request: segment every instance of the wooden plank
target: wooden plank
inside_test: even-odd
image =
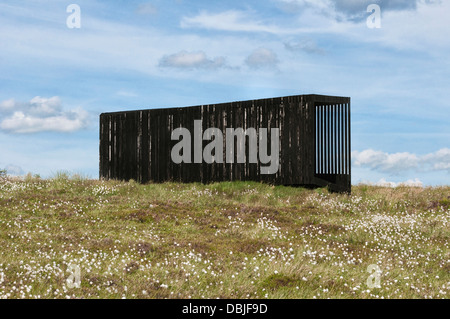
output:
[[[183,111],[178,108],[173,111],[173,120],[172,131],[180,127],[181,127],[180,117]],[[181,165],[179,164],[173,163],[171,157],[170,159],[172,163],[173,172],[172,172],[174,179],[174,181],[180,182],[182,181],[181,172]],[[170,140],[169,145],[170,145],[170,149],[171,151],[172,147],[178,142]],[[169,156],[171,156],[170,153]]]
[[[306,104],[306,111],[305,122],[307,126],[307,148],[305,152],[305,159],[307,162],[307,175],[309,176],[308,180],[309,184],[314,175],[314,146],[314,116],[315,99],[309,99]]]
[[[261,103],[261,114],[262,120],[261,124],[260,124],[262,128],[267,128],[267,135],[268,133],[267,139],[267,143],[266,148],[268,151],[268,155],[270,151],[269,137],[270,131],[270,113],[268,109],[267,102],[267,100],[263,100],[259,103]],[[270,183],[270,180],[269,180],[267,175],[264,175],[260,174],[260,178],[263,182],[268,183]]]
[[[112,141],[113,137],[112,134],[113,130],[113,126],[112,115],[109,115],[108,122],[109,120],[108,148],[108,178],[114,178],[112,172],[112,165],[113,149],[113,145]]]
[[[334,174],[334,129],[334,118],[333,116],[334,104],[330,104],[330,165],[329,174]]]
[[[315,161],[316,165],[315,172],[316,174],[320,174],[320,115],[319,108],[315,103],[315,108],[314,106],[315,112],[315,144],[316,148],[315,153]]]
[[[151,110],[153,114],[150,115],[150,127],[151,137],[150,135],[151,141],[151,169],[152,181],[157,182],[159,182],[158,177],[158,170],[157,155],[158,151],[157,134],[157,114],[155,110]]]
[[[114,174],[119,180],[123,180],[126,174],[127,168],[125,160],[126,160],[123,148],[124,143],[126,145],[125,139],[129,137],[124,129],[124,117],[126,113],[118,114],[119,115],[115,118],[114,143],[113,142],[115,151],[113,158],[115,163],[113,167]]]
[[[320,174],[320,116],[319,107],[316,103],[315,106],[315,122],[316,120],[315,127],[315,143],[316,147],[315,154],[315,159],[316,165],[315,172],[316,174]]]
[[[100,131],[99,142],[99,179],[108,179],[107,170],[108,165],[107,161],[108,157],[108,135],[109,131],[108,122],[109,115],[101,114],[99,118]]]
[[[136,148],[136,177],[138,182],[140,183],[144,182],[142,180],[142,174],[141,170],[142,162],[142,116],[143,111],[139,111],[136,119],[136,123],[137,127],[136,126],[137,131]]]
[[[297,148],[296,161],[295,163],[297,167],[297,177],[295,183],[297,185],[305,183],[306,176],[305,175],[305,163],[306,165],[305,156],[305,146],[304,141],[306,137],[306,128],[304,124],[304,114],[306,109],[304,104],[306,103],[305,98],[302,96],[293,99],[293,106],[296,111],[296,121],[295,125],[297,134]]]
[[[114,124],[113,115],[109,114],[109,125],[108,144],[108,175],[110,179],[114,179],[116,178],[113,174],[113,161],[114,151],[113,142]]]
[[[347,154],[348,170],[348,174],[350,177],[351,173],[351,131],[350,112],[350,102],[348,102],[347,105],[347,110],[348,120],[347,124],[348,132],[348,147]]]
[[[149,182],[151,182],[155,181],[155,175],[153,172],[154,163],[153,160],[153,146],[154,148],[153,142],[152,127],[153,129],[152,121],[153,115],[152,117],[151,113],[149,109],[147,116],[147,121],[148,141],[148,178]]]
[[[255,129],[256,135],[256,149],[258,146],[258,130],[256,126],[255,111],[254,105],[252,101],[245,101],[245,106],[247,110],[247,128],[251,128]],[[247,174],[249,180],[256,181],[257,169],[256,163],[250,163],[249,161],[248,165]],[[250,145],[249,143],[248,150],[248,155],[250,158]],[[257,161],[259,160],[258,155],[257,153],[256,155]]]
[[[255,126],[257,130],[258,134],[258,146],[260,149],[260,142],[261,142],[259,133],[259,129],[262,128],[262,106],[260,101],[257,101],[253,100],[252,103],[255,109],[255,117],[256,115],[255,122]],[[258,161],[256,165],[256,172],[257,176],[256,177],[256,181],[262,181],[260,172],[261,166],[261,164],[258,157]]]
[[[147,183],[149,180],[149,146],[148,123],[148,111],[142,111],[141,127],[141,156],[140,161],[141,169],[140,174],[142,183]]]
[[[216,127],[222,131],[220,132],[224,132],[224,128],[223,130],[224,124],[225,110],[223,104],[221,104],[216,110]],[[223,160],[222,163],[217,163],[217,181],[219,182],[224,180],[224,174],[225,156],[223,148],[218,150],[218,156],[220,151]]]
[[[334,151],[334,166],[333,171],[334,169],[334,174],[337,174],[338,170],[338,166],[339,156],[338,152],[339,150],[338,146],[339,142],[338,137],[338,104],[334,104],[333,109],[333,125],[334,131],[333,136],[334,140],[333,145]]]
[[[130,154],[131,149],[130,146],[130,141],[131,137],[129,125],[129,117],[130,111],[122,114],[122,123],[121,132],[117,135],[119,143],[118,147],[121,151],[120,152],[124,161],[124,170],[122,171],[123,175],[122,174],[121,179],[125,180],[129,180],[130,176],[130,165],[131,167]],[[120,167],[116,168],[120,171]]]
[[[325,138],[326,134],[325,135],[326,129],[326,120],[325,105],[321,105],[322,123],[322,129],[321,133],[322,135],[322,168],[321,173],[324,174],[326,173],[325,165],[326,161],[326,142]]]
[[[280,161],[279,165],[281,166],[281,161],[283,157],[282,150],[282,142],[284,134],[282,123],[282,119],[284,111],[281,104],[282,98],[271,98],[272,104],[272,109],[274,113],[275,117],[275,121],[274,128],[279,128],[279,142],[278,153],[280,157]],[[279,184],[286,184],[286,181],[282,177],[281,173],[284,169],[280,166],[278,170],[273,176],[274,183]],[[288,162],[289,164],[289,157],[287,157]],[[290,174],[289,178],[293,177]],[[287,134],[289,141],[289,135]],[[285,154],[289,156],[291,154]]]
[[[337,145],[336,143],[337,149],[337,170],[336,174],[341,174],[341,165],[342,161],[341,154],[341,134],[340,136],[341,128],[340,118],[341,116],[341,104],[337,104],[337,113],[336,117],[337,129],[336,138],[337,136]]]
[[[238,140],[239,139],[235,138],[235,142],[234,163],[234,179],[237,180],[242,180],[241,177],[241,170],[242,166],[243,165],[238,162],[238,155],[241,150],[241,145]],[[235,102],[233,112],[234,116],[234,120],[233,127],[235,130],[242,127],[241,122],[241,106],[239,102]]]
[[[244,180],[250,180],[249,175],[249,159],[250,153],[249,155],[250,143],[250,138],[249,138],[245,136],[244,145],[245,162],[243,166],[243,173],[242,173]],[[247,104],[244,100],[241,104],[243,115],[243,129],[245,133],[249,127],[248,116],[249,116],[248,111],[248,106]]]
[[[331,126],[331,105],[327,104],[326,106],[327,118],[327,167],[326,174],[330,174],[331,172]]]
[[[211,123],[210,113],[209,106],[204,104],[201,108],[202,130],[203,133],[207,128],[212,127],[213,127],[213,123]],[[209,164],[205,163],[202,159],[201,167],[201,179],[202,183],[208,183],[212,180],[211,176],[212,172],[212,164]],[[202,153],[204,149],[204,146],[208,144],[208,140],[203,143],[202,141],[202,149],[201,147]],[[203,153],[202,154],[202,158],[203,158]],[[203,141],[203,137],[202,135],[202,139]]]
[[[168,130],[168,114],[167,110],[162,109],[160,112],[160,119],[159,123],[160,127],[159,129],[160,139],[160,145],[159,160],[161,165],[160,168],[160,180],[165,181],[171,181],[171,177],[168,173],[168,168],[170,160],[167,156],[168,154],[168,150],[169,146],[167,142],[169,139],[167,132]]]
[[[279,178],[283,184],[292,184],[294,174],[292,164],[295,153],[293,142],[294,129],[295,130],[292,118],[295,112],[295,111],[292,107],[289,99],[281,99],[280,102],[279,119],[281,148],[280,157],[280,169]]]
[[[304,168],[305,163],[304,156],[304,150],[305,144],[304,146],[305,132],[305,126],[303,122],[303,116],[305,109],[305,98],[302,96],[294,99],[294,107],[297,113],[296,118],[296,125],[295,123],[297,134],[297,143],[298,147],[296,157],[297,172],[298,176],[295,183],[297,185],[305,183]]]
[[[138,129],[137,125],[138,121],[138,112],[132,112],[130,115],[129,122],[131,138],[130,149],[130,178],[136,181],[138,178]]]
[[[125,134],[119,136],[124,136],[126,137],[121,144],[124,150],[123,156],[126,160],[126,165],[125,163],[126,171],[124,178],[124,180],[128,180],[132,178],[133,169],[132,168],[133,165],[132,160],[133,158],[134,134],[132,126],[133,112],[125,112],[124,124]]]
[[[215,160],[213,166],[214,175],[213,176],[213,182],[221,181],[222,177],[222,164],[217,162],[218,158],[223,155],[223,151],[224,150],[220,149],[221,150],[215,149],[214,158]],[[217,105],[219,106],[214,106],[212,112],[211,116],[212,122],[214,125],[214,127],[220,129],[220,128],[222,121],[221,114],[222,116],[222,105]]]
[[[112,135],[112,173],[115,178],[120,179],[121,179],[119,168],[121,163],[120,164],[121,157],[120,148],[121,144],[119,143],[118,145],[118,141],[120,134],[121,123],[120,119],[121,117],[120,115],[118,116],[114,116]]]
[[[340,113],[339,117],[340,127],[340,161],[341,165],[340,166],[340,174],[344,174],[344,145],[345,141],[344,138],[344,134],[343,115],[344,109],[342,104],[340,104]]]

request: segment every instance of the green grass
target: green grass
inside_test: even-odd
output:
[[[20,180],[0,175],[0,298],[448,298],[450,285],[449,223],[450,219],[450,187],[421,188],[409,187],[387,188],[363,185],[353,186],[351,195],[330,193],[324,188],[312,190],[247,182],[226,182],[207,185],[170,183],[141,185],[135,182],[100,181],[62,172],[48,180],[30,175]],[[379,288],[368,286],[368,265],[377,265],[381,271]],[[73,287],[67,280],[77,266],[80,271],[80,287]]]

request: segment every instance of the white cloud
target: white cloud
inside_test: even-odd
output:
[[[36,96],[27,103],[22,103],[16,102],[12,99],[1,102],[0,113],[3,115],[0,124],[0,129],[12,133],[33,133],[46,131],[63,132],[72,132],[86,127],[88,120],[88,113],[80,108],[67,111],[63,110],[60,98],[56,96],[47,98]]]
[[[297,16],[297,22],[289,21],[289,23],[275,23],[273,17],[269,22],[253,12],[230,10],[217,13],[202,11],[196,16],[182,18],[180,25],[184,28],[200,28],[236,32],[267,32],[278,36],[293,35],[310,35],[318,34],[341,35],[355,41],[366,43],[372,43],[397,49],[422,51],[432,56],[440,56],[450,48],[450,42],[445,31],[450,28],[450,19],[446,19],[450,14],[450,1],[428,0],[392,0],[321,0],[317,1],[309,0],[278,0],[281,5],[287,7],[289,12],[294,12]],[[380,5],[382,13],[382,28],[377,30],[369,29],[366,25],[366,19],[371,15],[367,11],[367,4],[376,3]],[[296,43],[305,50],[311,50],[311,44]],[[288,43],[287,49],[295,47],[295,43]]]
[[[341,19],[345,19],[364,18],[368,5],[373,4],[378,4],[383,10],[390,11],[395,11],[416,9],[418,3],[430,3],[436,1],[430,0],[278,0],[286,10],[294,11],[294,12],[308,8],[312,8],[319,12],[331,14],[336,18]]]
[[[332,16],[330,20],[329,14],[324,15],[323,12],[316,12],[316,10],[310,9],[302,11],[298,19],[299,23],[287,23],[283,19],[279,25],[264,20],[257,17],[257,13],[234,10],[230,10],[217,13],[212,13],[205,11],[201,11],[198,15],[191,17],[183,17],[179,25],[183,28],[201,28],[210,30],[214,30],[234,32],[269,33],[277,36],[292,35],[296,35],[310,33],[323,33],[327,32],[336,33],[343,33],[354,27],[354,23],[337,22]]]
[[[192,52],[182,51],[180,52],[162,57],[159,63],[159,66],[164,67],[168,67],[184,69],[194,68],[199,69],[215,69],[227,66],[224,57],[216,57],[212,59],[208,59],[205,53],[202,51]]]
[[[37,96],[30,100],[29,107],[29,111],[37,115],[43,114],[44,115],[52,115],[60,113],[62,108],[61,106],[61,102],[60,97],[56,96],[49,98],[43,98],[39,96]]]
[[[6,100],[1,102],[0,105],[0,111],[7,111],[11,110],[15,107],[16,103],[14,99],[11,98],[11,99]]]
[[[317,54],[321,55],[325,54],[325,50],[319,47],[315,41],[313,39],[309,38],[303,38],[296,41],[289,41],[284,43],[285,48],[290,51],[295,52],[299,52],[301,51],[312,54]]]
[[[390,154],[379,151],[370,149],[360,152],[356,151],[352,152],[352,158],[355,166],[364,166],[376,170],[383,172],[395,173],[401,171],[419,167],[418,166],[419,160],[415,154],[407,153],[408,152]]]
[[[423,182],[419,180],[421,179],[415,178],[414,180],[410,179],[404,182],[396,182],[388,181],[384,178],[381,178],[378,182],[374,183],[370,182],[362,182],[362,184],[375,185],[375,186],[388,187],[393,187],[393,188],[401,186],[418,187],[423,187]]]
[[[279,0],[280,4],[285,7],[287,12],[296,13],[301,28],[292,28],[300,33],[320,34],[324,33],[342,35],[354,41],[366,43],[375,43],[381,46],[404,50],[412,50],[424,52],[431,56],[445,59],[450,46],[446,32],[450,27],[450,1],[432,0],[327,0],[313,1],[309,0]],[[367,11],[367,5],[373,3],[379,4],[381,9],[381,29],[369,29],[366,25],[366,19],[371,15]],[[284,28],[279,34],[288,32]]]
[[[422,1],[417,4],[417,9],[413,11],[389,12],[382,15],[382,31],[378,35],[374,35],[373,39],[381,44],[403,49],[409,49],[425,51],[432,55],[437,53],[433,51],[441,52],[441,49],[448,49],[450,43],[446,32],[450,27],[450,21],[448,17],[450,14],[450,1],[440,2],[430,2]]]
[[[321,13],[309,10],[302,13],[299,26],[284,23],[279,25],[257,18],[258,13],[234,10],[228,10],[223,12],[213,13],[205,11],[201,11],[198,15],[191,17],[183,17],[179,25],[183,28],[200,28],[204,29],[234,32],[269,33],[279,36],[286,35],[296,35],[311,32],[335,32],[335,29],[341,31],[348,28],[337,27],[336,22],[328,17],[323,17]]]
[[[278,63],[278,59],[276,55],[272,50],[265,48],[259,48],[255,50],[246,58],[245,62],[249,67],[253,68],[257,68],[274,67]]]
[[[334,6],[332,0],[278,0],[280,3],[282,8],[284,8],[286,12],[296,13],[307,8],[311,8],[322,13],[334,11]]]
[[[210,13],[202,10],[199,15],[192,17],[183,17],[180,24],[182,28],[192,28],[192,27],[209,29],[229,31],[260,32],[277,33],[283,32],[283,29],[276,26],[266,24],[261,21],[253,21],[250,17],[250,15],[244,12],[235,10],[230,10],[218,13]]]
[[[436,152],[428,154],[422,157],[422,162],[426,165],[430,166],[431,169],[439,171],[440,170],[447,170],[450,174],[450,149],[448,148],[444,148],[442,149],[441,149]]]
[[[419,156],[415,154],[406,152],[389,154],[381,151],[376,151],[371,149],[365,150],[361,152],[357,151],[352,151],[352,160],[354,166],[361,167],[366,167],[379,172],[394,174],[410,170],[423,171],[443,171],[447,170],[450,174],[450,149],[444,148],[435,152]]]

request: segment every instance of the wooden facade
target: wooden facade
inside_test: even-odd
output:
[[[350,98],[319,95],[298,95],[274,98],[187,107],[143,110],[106,113],[100,114],[100,178],[126,180],[133,179],[141,183],[170,181],[207,183],[222,181],[244,180],[259,181],[277,185],[320,186],[329,186],[332,191],[351,192],[350,105]],[[202,130],[213,127],[220,129],[225,134],[226,128],[268,128],[279,128],[279,170],[274,174],[260,175],[260,163],[228,163],[224,161],[220,163],[173,163],[171,156],[172,147],[179,141],[170,139],[174,129],[181,127],[187,128],[192,133],[194,129],[194,120],[201,120]],[[248,159],[249,144],[245,143],[245,154]],[[204,148],[210,141],[203,141]],[[270,137],[268,146],[270,150]]]

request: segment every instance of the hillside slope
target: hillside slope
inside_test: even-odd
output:
[[[52,179],[0,180],[0,298],[448,298],[450,286],[450,187],[420,188],[409,187],[387,188],[360,185],[353,187],[351,195],[329,193],[326,189],[311,190],[244,182],[218,183],[209,185],[168,183],[140,185],[134,182],[102,181],[83,179],[61,174]]]

